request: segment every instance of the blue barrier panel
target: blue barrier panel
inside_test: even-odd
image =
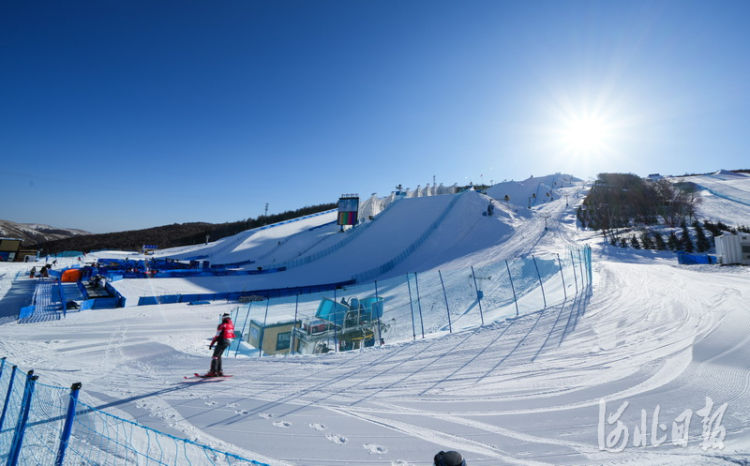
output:
[[[28,306],[22,307],[19,312],[18,320],[20,320],[31,317],[34,313],[35,311],[35,307],[34,305],[30,305]]]

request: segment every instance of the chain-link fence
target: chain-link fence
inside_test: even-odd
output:
[[[77,400],[82,384],[76,383],[69,388],[60,387],[41,383],[31,370],[24,375],[16,366],[10,366],[3,357],[0,363],[0,393],[3,403],[0,419],[0,460],[9,466],[21,464],[48,465],[111,465],[122,464],[145,465],[260,465],[265,464],[185,439],[179,438],[119,417]]]
[[[411,273],[382,280],[340,286],[333,290],[293,296],[270,297],[235,308],[232,317],[240,336],[227,351],[227,355],[310,353],[352,350],[387,342],[392,343],[423,338],[427,335],[478,327],[497,320],[526,314],[562,303],[583,293],[591,284],[591,256],[589,247],[570,249],[560,254],[545,254],[505,260],[482,266]]]

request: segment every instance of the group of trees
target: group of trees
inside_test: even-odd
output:
[[[613,231],[609,233],[610,244],[622,247],[631,247],[637,249],[646,249],[680,251],[691,253],[696,252],[705,253],[715,246],[714,238],[726,232],[733,233],[740,231],[750,233],[750,226],[730,227],[721,222],[715,223],[705,220],[702,225],[696,220],[691,225],[693,232],[692,236],[686,223],[681,223],[681,231],[679,235],[673,230],[666,236],[647,228],[643,228],[639,234],[632,234],[628,237],[620,235]],[[705,233],[710,232],[710,236]]]
[[[685,222],[681,226],[681,234],[679,235],[673,230],[665,236],[648,228],[643,228],[639,235],[631,234],[629,238],[614,234],[610,236],[610,244],[622,247],[631,247],[635,249],[646,249],[661,250],[682,251],[690,253],[695,252],[708,252],[713,246],[713,237],[715,234],[710,238],[706,235],[704,229],[699,222],[695,221],[692,225],[694,233],[695,240],[692,240],[689,228]],[[711,222],[704,222],[704,225]]]
[[[197,222],[167,225],[147,229],[101,234],[79,235],[57,240],[37,243],[26,247],[42,250],[42,254],[52,254],[68,250],[83,251],[89,251],[101,249],[138,250],[144,245],[156,245],[160,248],[165,248],[202,243],[208,238],[213,241],[250,229],[335,208],[337,203],[330,203],[310,206],[271,215],[262,215],[258,217],[239,221],[216,224]]]
[[[601,173],[598,177],[584,201],[577,211],[577,217],[582,226],[598,230],[603,230],[605,234],[618,228],[646,225],[664,224],[674,227],[684,222],[692,222],[695,216],[697,205],[699,201],[696,188],[692,183],[672,183],[667,180],[647,181],[633,174]]]

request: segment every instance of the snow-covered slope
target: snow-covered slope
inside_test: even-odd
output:
[[[29,244],[65,238],[72,236],[89,234],[88,232],[78,229],[62,228],[41,224],[18,223],[5,220],[0,220],[0,237],[10,237],[23,239],[25,244]]]
[[[110,404],[111,412],[177,435],[183,435],[278,464],[323,465],[428,465],[436,451],[454,449],[463,453],[469,465],[528,464],[744,464],[750,457],[750,372],[746,363],[750,358],[750,270],[741,267],[679,266],[670,254],[618,249],[602,244],[600,235],[575,228],[574,210],[585,192],[582,185],[562,188],[555,200],[532,208],[498,205],[492,218],[480,216],[490,200],[476,193],[461,196],[428,238],[397,267],[460,267],[524,253],[560,252],[572,244],[590,243],[594,248],[594,279],[593,294],[514,319],[496,321],[481,327],[353,352],[308,356],[227,359],[224,365],[235,377],[213,384],[181,386],[182,375],[209,368],[208,344],[219,314],[232,308],[231,303],[202,306],[170,305],[81,312],[63,320],[26,326],[10,323],[0,326],[0,353],[26,370],[34,367],[45,382],[67,387],[73,381],[83,381],[83,399],[94,405]],[[404,205],[392,217],[412,221],[408,207],[418,205],[427,218],[413,220],[423,231],[409,232],[394,251],[419,237],[451,203],[448,198]],[[331,277],[326,265],[315,269],[314,262],[288,272]],[[397,241],[400,229],[383,223],[381,233],[393,228]],[[164,280],[140,281],[157,287]]]
[[[686,181],[694,183],[699,187],[701,201],[697,209],[699,218],[715,221],[721,221],[729,225],[750,225],[750,175],[722,170],[712,174],[678,178],[676,181]]]

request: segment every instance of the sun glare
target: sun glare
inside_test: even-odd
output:
[[[611,131],[609,125],[600,117],[588,116],[571,118],[565,122],[561,132],[563,147],[565,152],[580,155],[592,156],[601,155],[607,151]]]

